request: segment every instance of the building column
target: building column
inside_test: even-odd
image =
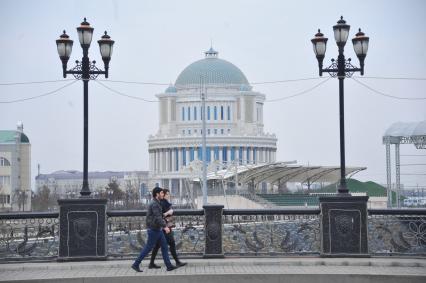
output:
[[[254,164],[254,157],[253,150],[254,152],[254,147],[251,147],[247,150],[249,150],[250,162],[252,164]]]
[[[247,164],[247,152],[246,154],[247,147],[243,147],[242,152],[242,164]]]
[[[150,150],[149,151],[149,171],[152,172],[153,171],[152,168],[152,154]]]
[[[223,166],[223,147],[221,146],[219,146],[219,162],[222,170]]]
[[[172,158],[171,163],[172,161],[171,167],[171,171],[174,172],[178,170],[176,167],[176,153],[177,149],[175,148],[170,149],[172,150],[172,156],[171,160]]]
[[[165,151],[166,150],[162,149],[160,151],[160,159],[161,157],[160,164],[161,165],[160,170],[161,172],[165,172]]]
[[[189,164],[190,162],[190,152],[189,147],[186,147],[186,164]]]
[[[178,151],[178,159],[179,157],[178,164],[178,168],[175,170],[179,171],[183,166],[183,148],[179,148],[177,149]]]
[[[170,168],[170,153],[169,149],[165,149],[165,171],[167,172],[171,171],[169,170]]]
[[[231,146],[228,146],[227,149],[227,159],[228,163],[226,164],[230,165],[232,161],[231,158]]]
[[[157,148],[154,152],[155,158],[155,172],[158,172],[159,170],[159,152]]]

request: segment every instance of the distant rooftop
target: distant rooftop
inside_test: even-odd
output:
[[[149,171],[108,171],[100,172],[97,171],[93,172],[88,172],[88,179],[109,179],[115,177],[121,179],[126,175],[130,175],[134,174],[141,175],[148,175]],[[47,180],[51,178],[58,180],[71,179],[82,179],[83,173],[79,171],[75,170],[62,170],[47,174],[41,174],[36,176],[36,180]]]
[[[24,133],[14,130],[0,130],[0,143],[15,143],[15,138],[17,134],[20,134],[20,142],[23,143],[29,143],[29,139]]]

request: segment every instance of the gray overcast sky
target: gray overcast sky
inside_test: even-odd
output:
[[[209,48],[211,40],[220,57],[237,65],[251,82],[318,77],[318,68],[310,40],[319,27],[329,39],[325,63],[338,54],[331,28],[342,14],[351,26],[350,39],[360,26],[370,38],[370,45],[366,60],[365,75],[389,77],[426,77],[426,1],[220,1],[46,1],[0,0],[0,47],[0,82],[15,82],[57,80],[62,78],[61,65],[56,49],[55,41],[64,28],[75,42],[69,66],[83,55],[75,29],[85,16],[95,29],[90,55],[103,68],[96,41],[105,29],[116,42],[110,66],[110,80],[118,80],[171,83],[187,65],[204,57],[203,52]],[[22,121],[32,144],[32,176],[37,175],[37,163],[41,164],[42,174],[64,169],[82,170],[83,127],[82,82],[77,82],[54,95],[15,104],[0,104],[0,129],[15,129],[17,121]],[[92,81],[89,85],[90,104],[89,133],[89,170],[148,170],[147,137],[156,132],[158,126],[157,105],[115,95]],[[265,103],[265,131],[276,133],[278,140],[277,160],[297,160],[301,164],[322,165],[339,165],[338,86],[337,79],[332,79],[308,94],[279,102]],[[367,171],[356,176],[360,179],[385,183],[385,148],[382,142],[382,135],[391,124],[398,121],[420,121],[426,119],[426,100],[410,101],[390,99],[376,94],[348,78],[345,85],[347,165],[368,167]],[[425,97],[426,81],[361,79],[363,82],[380,91],[400,97]],[[62,82],[39,85],[0,86],[0,101],[28,97],[48,92],[68,83]],[[255,85],[253,89],[265,93],[268,99],[284,97],[312,87],[320,81],[305,81],[268,85]],[[152,99],[167,87],[107,83],[111,87],[127,94]],[[426,176],[402,176],[402,182],[408,185],[426,185]],[[426,154],[425,150],[417,150],[411,145],[401,146],[401,154]],[[404,166],[401,173],[425,173],[426,166],[409,167]],[[426,157],[402,157],[402,163],[426,163]],[[351,42],[347,43],[345,55],[358,64]]]

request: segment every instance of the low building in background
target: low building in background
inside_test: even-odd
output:
[[[116,183],[118,188],[124,193],[130,191],[137,192],[140,197],[145,196],[148,192],[147,184],[148,180],[148,171],[107,171],[103,172],[88,172],[89,187],[95,197],[100,195],[109,196],[107,191],[111,183]],[[55,195],[59,198],[68,198],[79,197],[79,193],[82,187],[83,173],[75,170],[62,170],[47,174],[38,174],[35,179],[36,181],[36,188],[38,192],[44,187],[48,188],[50,194]]]
[[[19,122],[16,130],[0,130],[0,211],[31,211],[31,145],[28,137],[23,131],[23,124]]]

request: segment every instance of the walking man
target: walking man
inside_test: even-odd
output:
[[[162,214],[162,210],[160,202],[164,197],[164,193],[162,189],[158,187],[155,187],[152,192],[153,199],[148,207],[146,219],[146,223],[148,238],[147,242],[140,254],[131,267],[138,272],[142,272],[139,266],[141,262],[150,251],[154,248],[158,241],[160,241],[161,250],[163,259],[168,271],[176,269],[177,267],[172,265],[168,253],[168,245],[164,233],[170,233],[170,228],[168,228]]]
[[[174,237],[173,232],[174,225],[172,220],[173,210],[171,207],[172,205],[170,202],[170,193],[169,189],[164,188],[163,190],[164,194],[164,198],[160,200],[160,204],[161,204],[163,216],[166,223],[166,226],[170,229],[170,233],[164,234],[168,244],[170,248],[170,252],[176,263],[177,267],[185,266],[187,264],[180,261],[177,254],[176,249],[176,245]],[[161,268],[154,262],[159,249],[160,249],[160,242],[157,243],[151,254],[151,258],[150,263],[148,269],[156,268]]]

